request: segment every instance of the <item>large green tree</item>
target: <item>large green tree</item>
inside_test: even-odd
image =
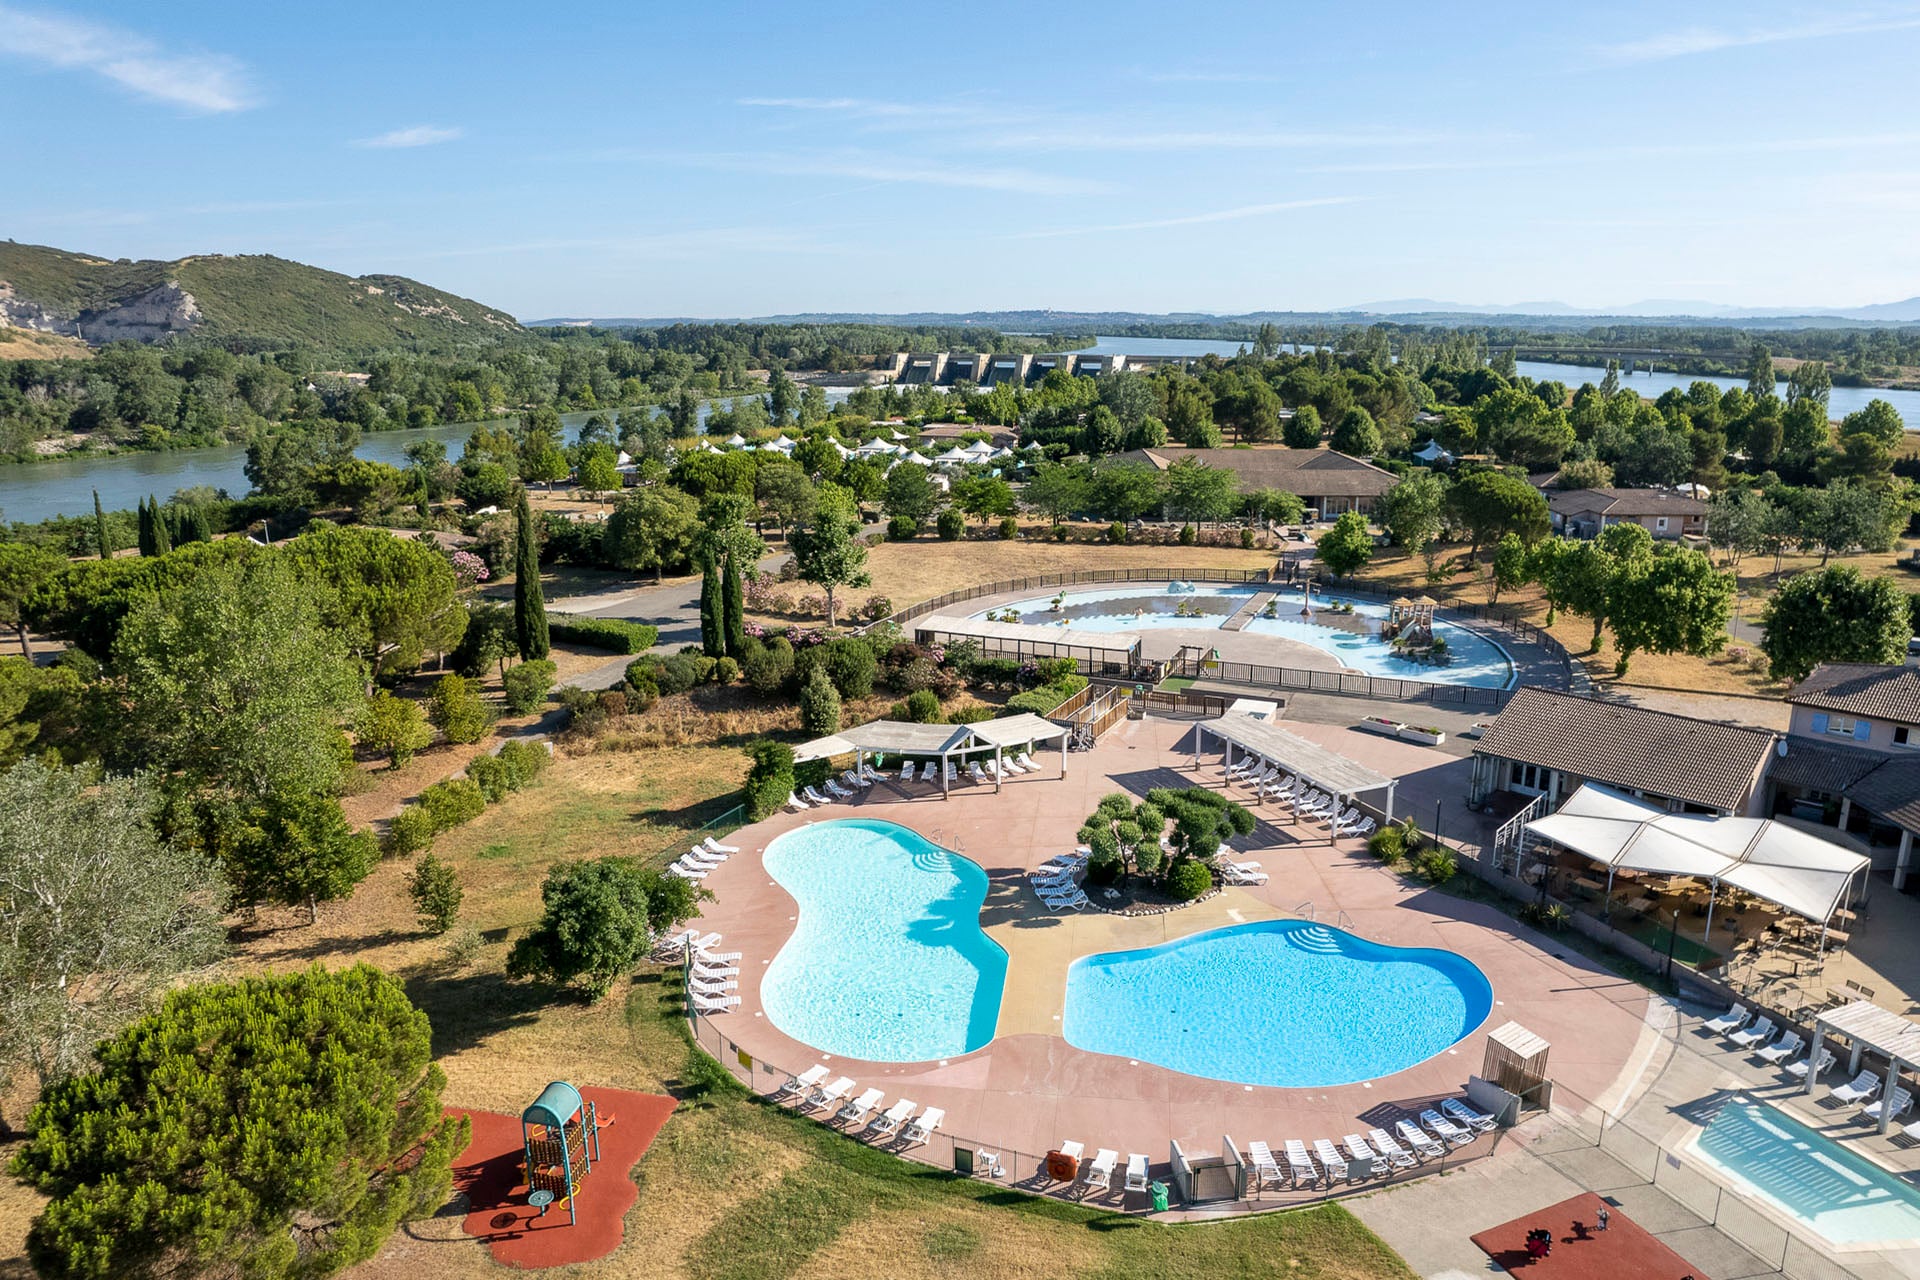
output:
[[[211,961],[224,952],[225,883],[218,869],[187,844],[163,837],[156,826],[162,798],[150,780],[25,760],[0,774],[0,1079],[12,1065],[27,1065],[42,1087],[78,1068],[93,1045],[142,1011],[151,997],[178,974]]]
[[[1374,516],[1396,544],[1405,548],[1411,554],[1421,554],[1439,537],[1444,527],[1448,486],[1445,480],[1429,472],[1404,478],[1376,502]]]
[[[1549,527],[1548,509],[1544,495],[1523,480],[1500,472],[1482,471],[1468,476],[1454,484],[1448,493],[1448,508],[1458,525],[1468,530],[1473,555],[1484,545],[1497,542],[1504,534],[1512,532],[1529,544],[1546,535]]]
[[[1318,559],[1338,577],[1350,577],[1371,560],[1373,548],[1372,536],[1368,530],[1365,516],[1349,511],[1339,516],[1330,530],[1320,536],[1317,542]]]
[[[153,1014],[98,1046],[96,1069],[52,1086],[30,1115],[31,1136],[11,1170],[51,1199],[28,1234],[28,1253],[40,1275],[61,1280],[155,1280],[190,1275],[232,1275],[254,1280],[305,1280],[332,1274],[374,1255],[400,1222],[433,1213],[451,1190],[450,1162],[469,1140],[470,1121],[442,1114],[443,1074],[432,1061],[428,1019],[410,1004],[398,980],[364,964],[337,974],[321,969],[178,990]]]
[[[835,626],[838,588],[846,586],[863,587],[872,581],[865,568],[866,549],[859,540],[860,525],[838,509],[830,509],[824,504],[810,525],[794,531],[790,543],[801,579],[822,588],[825,595],[828,627]]]
[[[1635,652],[1678,653],[1704,657],[1717,652],[1728,642],[1726,627],[1735,590],[1734,575],[1714,570],[1709,557],[1700,551],[1668,545],[1649,555],[1623,558],[1613,588],[1609,618],[1619,650],[1615,673],[1624,675]]]
[[[1169,511],[1176,518],[1193,522],[1217,521],[1232,515],[1238,504],[1235,472],[1224,468],[1215,468],[1197,458],[1187,457],[1176,461],[1166,471],[1166,500]]]
[[[309,924],[316,923],[320,904],[347,898],[376,865],[380,853],[372,833],[351,827],[337,799],[321,792],[284,788],[256,801],[219,797],[204,799],[198,807],[202,840],[226,868],[240,905],[274,904],[306,908]]]
[[[538,542],[527,494],[522,489],[515,507],[516,531],[514,563],[515,581],[514,617],[516,646],[522,660],[544,659],[552,649],[541,584]]]
[[[64,563],[60,557],[43,548],[20,542],[0,542],[0,625],[13,628],[23,656],[31,660],[33,653],[28,631],[29,604],[39,592],[50,584]]]
[[[610,515],[602,542],[602,552],[618,567],[636,571],[651,570],[657,583],[663,580],[665,568],[685,565],[692,556],[698,524],[698,502],[689,495],[668,485],[655,484],[633,490],[624,497]]]
[[[1768,603],[1761,622],[1766,635],[1762,643],[1774,675],[1786,681],[1801,681],[1821,662],[1897,663],[1904,658],[1912,629],[1907,597],[1894,582],[1884,578],[1866,578],[1853,565],[1838,565],[1789,577]]]
[[[649,949],[653,936],[696,914],[699,892],[690,882],[662,874],[624,857],[609,857],[587,862],[563,863],[550,870],[542,886],[542,919],[513,945],[506,964],[510,975],[581,986],[595,999],[604,996],[621,976],[631,971]]]
[[[427,655],[454,650],[466,632],[469,613],[458,595],[458,584],[449,559],[428,541],[399,537],[380,529],[322,526],[283,544],[281,551],[313,590],[323,624],[364,665],[370,683],[375,674],[415,670]]]

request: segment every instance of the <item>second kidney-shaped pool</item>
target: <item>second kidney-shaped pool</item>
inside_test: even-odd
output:
[[[1136,1059],[1195,1076],[1246,1084],[1285,1087],[1323,1087],[1379,1078],[1413,1066],[1463,1039],[1484,1021],[1492,1008],[1492,988],[1477,967],[1452,951],[1389,947],[1310,921],[1281,920],[1211,930],[1145,949],[1089,955],[1069,968],[1063,1025],[1065,1039],[1079,1049]]]

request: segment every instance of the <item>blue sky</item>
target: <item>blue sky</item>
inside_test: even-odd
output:
[[[1920,3],[1838,6],[1759,4],[1474,5],[953,5],[334,3],[316,8],[185,0],[163,5],[0,0],[0,99],[9,151],[0,235],[123,257],[266,251],[344,271],[405,273],[529,317],[1037,307],[1217,311],[1327,307],[1417,296],[1480,304],[1554,299],[1589,307],[1678,298],[1738,305],[1855,305],[1920,295]]]

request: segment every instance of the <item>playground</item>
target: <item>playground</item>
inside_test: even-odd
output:
[[[631,1172],[675,1107],[673,1098],[613,1089],[580,1089],[555,1081],[518,1117],[483,1111],[471,1111],[472,1141],[453,1166],[455,1192],[465,1200],[464,1234],[487,1245],[496,1262],[525,1270],[588,1262],[612,1254],[622,1243],[624,1218],[639,1196]]]
[[[1472,1240],[1498,1268],[1545,1280],[1613,1280],[1616,1276],[1648,1280],[1710,1280],[1709,1276],[1638,1225],[1598,1194],[1584,1193],[1472,1236]]]

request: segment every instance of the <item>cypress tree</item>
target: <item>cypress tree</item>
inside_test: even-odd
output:
[[[540,583],[538,551],[528,499],[523,488],[516,504],[517,532],[515,563],[515,632],[517,647],[523,661],[544,659],[550,651],[549,630]]]
[[[108,525],[102,509],[97,489],[93,493],[95,529],[100,559],[105,560],[111,558],[112,550],[108,532]]]
[[[159,507],[156,500],[150,497],[148,501],[148,508],[151,527],[152,554],[157,556],[169,553],[174,545],[169,522],[169,512]]]
[[[149,557],[154,555],[153,523],[148,500],[142,499],[137,503],[136,514],[136,534],[137,550],[142,557]]]
[[[702,563],[702,580],[700,598],[700,616],[702,649],[705,656],[716,657],[725,655],[725,639],[722,615],[724,611],[723,590],[720,575],[713,557],[705,557]]]
[[[722,579],[723,637],[726,653],[738,660],[744,653],[744,584],[736,555],[729,554]]]
[[[190,540],[198,542],[210,542],[213,538],[210,519],[205,508],[201,506],[196,506],[189,509],[186,519],[184,533]]]

